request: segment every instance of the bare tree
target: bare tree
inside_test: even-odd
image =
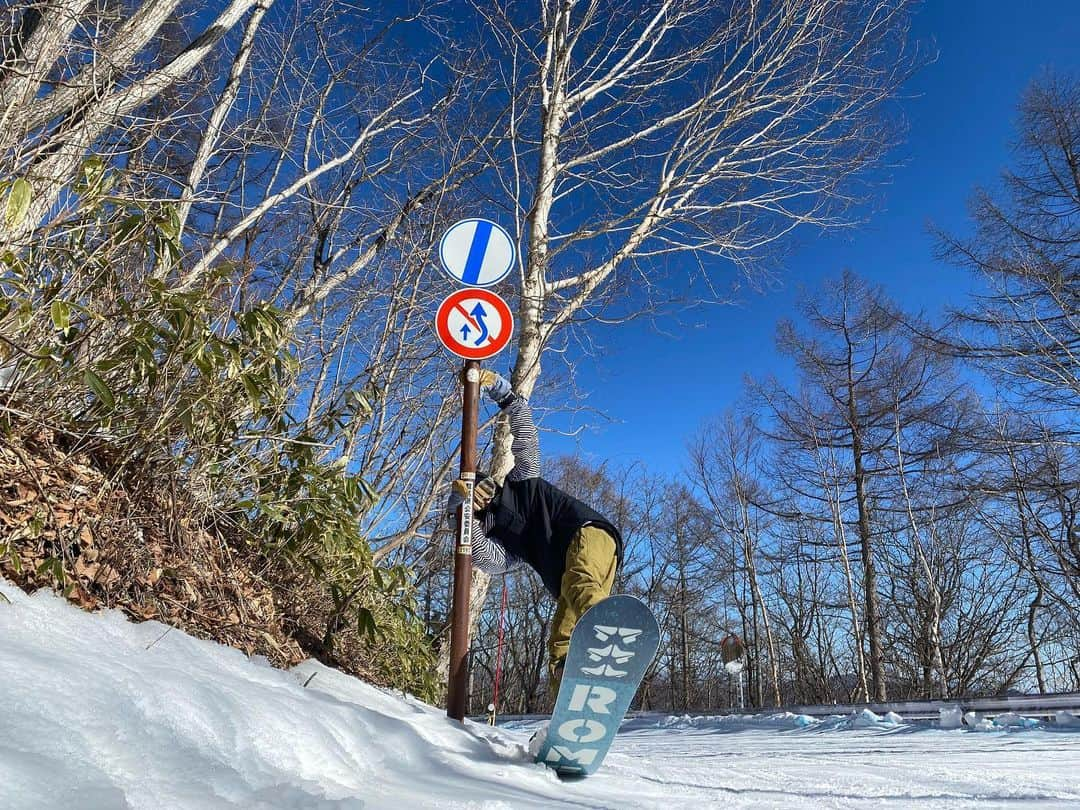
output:
[[[852,569],[845,515],[846,490],[844,466],[838,459],[836,449],[825,446],[818,436],[815,429],[811,427],[814,464],[820,479],[819,490],[827,503],[830,526],[839,557],[844,584],[844,596],[849,615],[858,685],[857,695],[865,702],[871,700],[867,676],[864,627],[859,614],[857,587]]]
[[[983,454],[985,465],[970,482],[986,495],[978,504],[978,521],[1007,560],[1014,581],[1028,601],[1024,625],[1025,655],[1013,676],[1020,679],[1030,660],[1034,672],[1033,687],[1046,692],[1054,680],[1062,690],[1077,682],[1069,666],[1075,660],[1075,639],[1080,631],[1080,545],[1077,541],[1080,494],[1074,475],[1069,474],[1077,465],[1075,448],[1060,439],[1059,424],[1041,425],[1022,414],[999,414],[984,439]]]
[[[0,118],[2,159],[6,174],[28,182],[27,199],[16,217],[7,217],[0,225],[0,240],[6,245],[21,244],[43,221],[72,182],[89,149],[104,136],[195,69],[243,16],[256,5],[256,0],[234,0],[203,27],[177,55],[160,66],[131,73],[135,56],[154,38],[179,4],[173,0],[147,0],[125,22],[90,7],[90,3],[79,0],[73,3],[60,2],[22,7],[23,13],[40,13],[41,19],[6,69],[0,92],[3,108]],[[92,27],[101,13],[113,36],[107,37],[96,32],[87,47],[72,38],[78,26]],[[52,92],[39,92],[43,86]]]
[[[455,391],[448,361],[430,337],[430,315],[441,289],[430,260],[433,243],[459,204],[460,184],[486,167],[493,123],[485,82],[466,51],[444,41],[438,3],[419,2],[365,10],[333,0],[315,3],[231,2],[181,8],[170,0],[137,3],[10,3],[0,76],[0,181],[5,192],[0,237],[16,267],[1,280],[19,286],[18,305],[0,313],[6,406],[87,426],[84,433],[133,450],[119,455],[155,474],[173,471],[213,507],[261,492],[268,506],[286,515],[295,504],[280,504],[263,491],[262,467],[299,450],[338,475],[357,504],[378,503],[361,518],[375,564],[422,560],[423,547],[434,544],[452,450]],[[249,338],[280,353],[255,370],[237,353]],[[345,584],[326,627],[371,583],[357,575]],[[203,385],[202,367],[221,374],[223,383]],[[362,543],[344,551],[363,557],[369,550]]]
[[[513,2],[479,7],[499,51],[509,105],[498,173],[488,187],[492,199],[506,200],[520,246],[516,352],[512,380],[517,390],[529,397],[540,376],[544,351],[559,347],[563,331],[586,319],[620,319],[647,299],[662,302],[663,277],[681,266],[698,268],[709,282],[723,287],[727,266],[749,268],[799,225],[830,228],[849,224],[859,174],[885,154],[896,132],[883,107],[918,60],[906,51],[907,2],[880,0],[869,4],[844,0],[799,0],[770,4],[687,0],[648,3],[544,0],[538,18],[531,6]],[[494,469],[501,474],[509,468],[509,437],[504,428],[498,433]],[[481,598],[487,584],[481,576],[475,588]]]
[[[739,552],[738,570],[744,576],[751,593],[751,624],[755,644],[763,637],[773,705],[781,705],[780,656],[759,573],[762,539],[767,533],[770,518],[755,505],[770,500],[761,493],[762,483],[753,476],[761,451],[762,436],[751,421],[738,419],[731,413],[704,428],[690,446],[692,471],[691,476],[695,486],[704,496],[717,537],[728,539]]]
[[[1080,209],[1080,84],[1076,76],[1047,74],[1029,87],[1020,104],[1017,166],[1005,173],[1001,194],[979,189],[970,204],[976,232],[969,239],[940,234],[943,256],[971,270],[984,284],[986,292],[977,296],[971,306],[954,313],[958,334],[953,349],[976,362],[1008,388],[1052,408],[1060,427],[1076,440],[1076,414],[1080,408]]]
[[[494,680],[497,667],[502,666],[497,711],[504,714],[535,714],[547,710],[551,700],[545,687],[547,639],[554,607],[546,596],[542,583],[527,570],[517,569],[500,578],[499,589],[507,588],[507,608],[504,616],[501,599],[493,600],[485,608],[482,620],[472,644],[473,683],[470,693],[473,713],[483,713],[494,696]],[[503,627],[502,650],[499,649],[499,629],[500,619]]]
[[[435,4],[410,3],[410,9],[366,15],[330,0],[315,4],[231,3],[217,18],[177,19],[175,2],[142,2],[127,17],[114,5],[17,4],[3,78],[9,239],[34,240],[29,274],[39,273],[33,320],[2,334],[20,346],[49,345],[56,327],[49,308],[74,306],[90,313],[79,326],[81,359],[88,367],[129,336],[131,318],[117,311],[117,300],[137,306],[159,281],[172,296],[213,289],[223,336],[231,329],[231,312],[269,301],[284,313],[288,336],[303,348],[291,390],[307,409],[306,429],[327,414],[360,413],[324,451],[368,476],[385,497],[371,524],[383,555],[415,536],[432,511],[448,465],[424,466],[423,459],[445,452],[453,399],[445,357],[429,341],[428,322],[439,289],[429,261],[433,241],[464,178],[484,165],[483,85],[470,86],[470,104],[461,103],[468,54],[441,55],[443,41],[433,33],[429,48],[399,49],[412,28],[438,28]],[[125,217],[166,233],[151,256],[122,255],[106,228],[130,230]],[[79,248],[58,288],[51,279],[57,273],[38,257],[43,245],[72,238]],[[63,211],[96,198],[117,209],[106,224]],[[155,421],[175,412],[182,386],[174,379]],[[107,387],[123,386],[127,368],[99,372]],[[230,61],[214,48],[226,37],[236,48]],[[405,521],[381,521],[408,503]],[[221,405],[245,418],[243,401]],[[430,399],[414,396],[426,388],[439,392]],[[114,279],[104,292],[101,277]]]
[[[819,502],[834,503],[833,493],[810,490],[801,482],[821,479],[822,464],[811,457],[823,452],[844,454],[845,502],[854,506],[854,525],[862,567],[865,636],[869,646],[869,673],[874,700],[886,699],[886,667],[878,577],[881,544],[895,533],[897,516],[911,514],[911,499],[905,499],[913,472],[897,463],[917,462],[928,482],[940,465],[956,464],[964,446],[961,441],[972,412],[969,396],[946,360],[912,338],[890,302],[848,272],[823,296],[802,305],[813,332],[803,335],[790,323],[781,324],[778,341],[781,351],[794,359],[801,373],[800,392],[791,392],[775,381],[755,385],[754,389],[777,423],[770,435],[793,450],[781,474],[788,488]],[[934,496],[919,508],[942,508],[961,496],[927,487]],[[907,476],[900,482],[896,477],[903,468]]]

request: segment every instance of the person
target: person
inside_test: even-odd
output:
[[[473,490],[472,563],[489,575],[498,575],[523,562],[535,570],[557,603],[548,644],[550,695],[557,695],[573,627],[588,608],[610,595],[623,554],[622,536],[614,524],[591,507],[540,477],[540,453],[537,433],[528,400],[513,391],[507,379],[489,369],[480,370],[480,386],[508,418],[512,439],[511,450],[515,464],[501,484],[488,474],[478,472]],[[455,510],[468,492],[464,480],[455,480],[449,506]]]

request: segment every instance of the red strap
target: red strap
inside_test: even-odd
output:
[[[504,577],[498,627],[498,640],[496,664],[494,682],[493,699],[492,703],[497,713],[498,708],[498,700],[501,675],[502,660],[504,633],[504,620],[507,609],[508,592],[505,577]]]

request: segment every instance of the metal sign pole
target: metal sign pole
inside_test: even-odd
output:
[[[485,288],[499,282],[509,274],[514,264],[515,246],[508,232],[490,220],[475,217],[460,220],[447,229],[439,243],[439,262],[449,277],[468,288],[449,294],[436,311],[436,333],[444,348],[465,360],[460,476],[466,485],[466,496],[458,514],[459,535],[455,545],[449,680],[447,694],[447,713],[452,719],[463,720],[467,709],[469,684],[469,618],[472,565],[471,544],[473,518],[472,495],[475,484],[477,435],[478,431],[480,360],[492,357],[508,345],[513,333],[513,316],[509,306],[499,295]]]
[[[453,593],[451,615],[451,638],[447,709],[448,716],[459,721],[464,719],[468,702],[469,609],[472,568],[471,544],[473,516],[472,509],[472,493],[475,483],[476,461],[476,444],[478,427],[480,362],[475,360],[466,360],[464,377],[460,476],[467,484],[467,493],[458,513],[459,535],[455,544]]]

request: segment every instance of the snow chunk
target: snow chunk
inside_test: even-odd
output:
[[[1038,719],[1025,717],[1014,712],[1008,712],[998,715],[992,720],[985,717],[980,718],[975,712],[967,712],[964,716],[964,724],[972,730],[983,732],[991,731],[1039,729],[1042,725]]]
[[[859,712],[853,712],[848,719],[848,725],[853,728],[864,728],[878,726],[882,721],[882,717],[867,708]]]
[[[975,731],[989,731],[1000,730],[989,718],[981,718],[974,712],[969,711],[963,715],[963,724]]]
[[[939,709],[939,726],[943,729],[957,729],[962,728],[964,721],[964,714],[961,706],[953,706]]]
[[[546,740],[550,721],[543,723],[533,734],[530,739],[527,746],[527,752],[530,758],[535,760]]]
[[[994,720],[994,725],[999,727],[1018,728],[1036,728],[1041,724],[1037,719],[1024,717],[1014,712],[1008,712],[997,716]]]
[[[819,719],[803,714],[793,715],[795,724],[801,728],[807,728],[820,722]]]
[[[1065,711],[1057,711],[1055,714],[1055,721],[1057,725],[1064,726],[1068,726],[1080,728],[1080,717],[1077,716]]]
[[[853,712],[839,723],[837,727],[856,729],[874,728],[889,729],[904,724],[904,719],[895,713],[890,712],[883,716],[877,714],[869,709],[862,709],[861,711]]]

